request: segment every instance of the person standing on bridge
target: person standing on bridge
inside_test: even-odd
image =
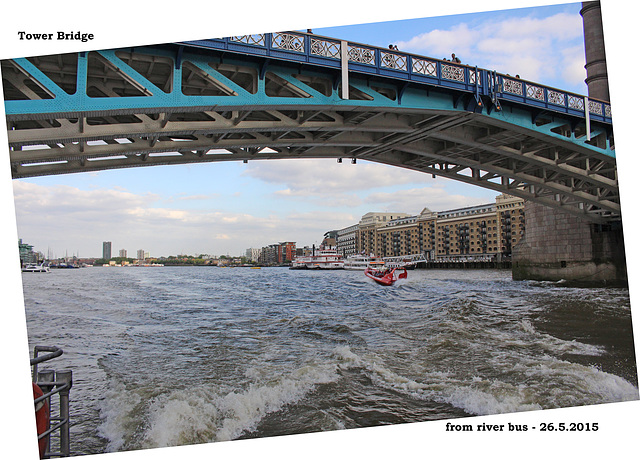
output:
[[[455,63],[461,63],[461,60],[457,57],[456,56],[453,52],[451,56],[452,57],[451,61]]]

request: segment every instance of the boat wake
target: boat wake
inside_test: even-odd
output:
[[[146,388],[128,390],[123,383],[115,385],[104,400],[101,410],[102,423],[98,433],[108,440],[107,452],[234,440],[244,433],[253,431],[263,418],[299,401],[319,384],[329,383],[337,379],[336,367],[332,365],[309,365],[302,367],[287,375],[272,381],[258,381],[246,384],[244,391],[234,390],[225,392],[225,385],[202,386],[191,388],[179,388],[153,395],[153,390]]]

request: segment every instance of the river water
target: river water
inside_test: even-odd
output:
[[[620,288],[572,288],[561,284],[511,280],[510,270],[411,270],[408,278],[390,287],[378,286],[360,272],[201,267],[98,267],[22,274],[30,346],[55,345],[65,350],[56,367],[73,368],[71,450],[77,455],[280,435],[634,400],[639,399],[628,290]]]

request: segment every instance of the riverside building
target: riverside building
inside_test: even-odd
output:
[[[427,260],[437,262],[509,261],[513,248],[525,234],[524,199],[502,194],[498,196],[495,203],[437,212],[424,208],[420,214],[412,216],[404,213],[381,213],[371,212],[364,215],[358,224],[337,231],[337,244],[339,249],[345,256],[351,254],[355,247],[355,253],[373,254],[378,257],[390,257],[408,255],[423,254]]]
[[[436,228],[436,260],[451,261],[477,261],[494,260],[498,250],[498,230],[496,204],[483,205],[458,209],[439,213]]]
[[[508,195],[502,195],[496,197],[496,204],[498,216],[498,220],[500,224],[500,247],[501,253],[506,257],[510,257],[514,246],[524,237],[525,227],[524,200]]]
[[[38,263],[38,257],[37,253],[33,251],[33,245],[28,244],[23,242],[21,238],[18,241],[21,266],[31,263]]]
[[[245,255],[247,259],[253,262],[258,262],[261,251],[261,249],[259,248],[248,248],[246,251]]]
[[[296,242],[279,242],[281,243],[272,244],[262,248],[258,257],[258,263],[266,265],[280,265],[290,263],[296,256]]]
[[[374,254],[380,257],[386,257],[419,254],[424,254],[428,260],[433,259],[435,244],[435,229],[437,213],[431,212],[428,208],[424,208],[419,215],[403,217],[393,220],[378,228],[376,235],[376,245],[378,252]]]
[[[357,253],[379,255],[378,242],[376,236],[377,230],[395,219],[410,217],[410,215],[405,213],[393,213],[369,212],[363,216],[358,224],[358,228],[356,236],[357,244]]]
[[[339,254],[346,258],[348,256],[357,254],[358,239],[357,238],[358,225],[356,224],[336,231],[336,247]]]

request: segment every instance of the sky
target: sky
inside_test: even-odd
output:
[[[231,162],[127,169],[13,180],[18,237],[47,256],[100,257],[103,241],[112,241],[112,255],[125,248],[131,257],[141,248],[154,257],[183,254],[242,255],[248,247],[261,247],[282,241],[294,241],[300,246],[319,244],[325,232],[356,224],[365,213],[374,211],[416,214],[426,207],[435,212],[493,202],[497,194],[489,190],[415,172],[366,162],[337,164],[334,160],[277,160],[244,164]],[[392,42],[401,50],[436,58],[447,57],[454,51],[464,63],[502,72],[581,94],[586,94],[582,22],[579,3],[550,6],[328,27],[312,27],[315,34],[386,47]]]

